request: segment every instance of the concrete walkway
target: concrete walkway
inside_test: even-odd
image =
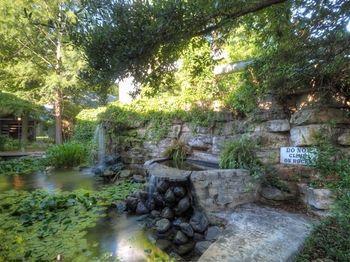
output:
[[[242,262],[246,261],[273,262],[292,261],[295,256],[302,246],[305,239],[309,234],[312,228],[312,221],[300,214],[294,214],[272,208],[259,206],[252,204],[239,207],[234,213],[225,216],[230,221],[222,236],[206,250],[204,254],[200,257],[199,261],[219,261]]]

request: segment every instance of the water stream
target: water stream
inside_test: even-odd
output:
[[[100,166],[102,166],[105,158],[106,150],[105,137],[105,133],[104,129],[102,125],[98,125],[96,128],[94,136],[94,140],[97,146],[97,150],[98,164]]]

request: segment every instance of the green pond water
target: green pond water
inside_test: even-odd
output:
[[[107,216],[100,219],[97,223],[95,227],[89,230],[86,236],[88,243],[91,243],[91,251],[96,257],[106,255],[114,257],[121,261],[169,261],[168,255],[156,247],[154,243],[150,241],[148,236],[150,233],[145,230],[142,217],[132,216],[128,216],[125,214],[119,214],[113,210],[109,210]],[[31,191],[37,189],[42,189],[50,191],[60,190],[67,191],[72,191],[78,189],[97,190],[105,185],[102,180],[97,180],[95,176],[88,169],[81,171],[54,171],[49,174],[40,172],[29,175],[17,176],[0,176],[0,193],[13,189],[20,190]]]

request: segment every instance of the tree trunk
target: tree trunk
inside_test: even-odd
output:
[[[24,113],[22,116],[21,122],[21,150],[24,151],[25,151],[28,141],[28,123],[29,119],[28,113]]]
[[[58,144],[62,144],[62,95],[59,89],[58,91],[57,89],[56,93],[54,105],[55,123],[55,143]]]
[[[56,62],[55,71],[58,77],[59,81],[56,88],[55,93],[54,103],[55,125],[55,143],[58,144],[62,144],[62,100],[63,102],[61,87],[61,73],[62,65],[61,67],[62,61],[62,34],[61,29],[59,26],[57,34],[56,51]],[[58,24],[61,26],[62,19],[61,12],[61,7],[59,4]]]

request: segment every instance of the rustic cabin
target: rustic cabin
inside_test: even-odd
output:
[[[23,123],[25,120],[12,114],[13,115],[10,115],[0,116],[0,134],[3,136],[8,137],[13,139],[17,139],[21,140]],[[30,141],[34,141],[36,136],[36,128],[38,121],[32,118],[28,118],[28,126],[27,139]],[[24,123],[25,126],[27,124],[25,123]]]
[[[36,128],[39,122],[40,116],[42,113],[42,107],[35,104],[30,101],[20,97],[16,94],[11,93],[7,92],[0,92],[0,134],[1,136],[20,140],[24,143],[35,140],[36,136]]]

